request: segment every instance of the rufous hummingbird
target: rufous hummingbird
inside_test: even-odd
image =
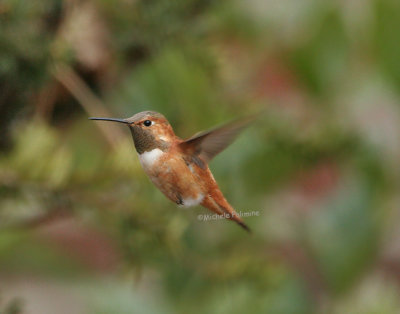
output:
[[[132,134],[135,147],[141,164],[150,179],[165,196],[177,204],[186,207],[201,205],[216,213],[236,222],[246,230],[251,231],[222,194],[208,166],[209,161],[228,146],[235,138],[253,119],[252,117],[245,118],[238,121],[232,122],[211,130],[198,133],[188,139],[184,140],[176,136],[169,122],[162,114],[152,111],[145,111],[136,114],[126,119],[102,118],[88,118],[92,120],[100,120],[117,122],[127,124]]]

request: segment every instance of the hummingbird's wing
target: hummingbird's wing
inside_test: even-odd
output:
[[[256,116],[249,116],[238,120],[234,121],[213,129],[195,134],[195,135],[179,144],[183,151],[190,155],[193,155],[200,158],[203,162],[207,163],[214,157],[232,143],[242,130],[248,126],[251,122],[255,120]]]

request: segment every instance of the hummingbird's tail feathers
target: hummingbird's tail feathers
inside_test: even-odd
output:
[[[236,221],[236,223],[249,233],[252,233],[252,231],[245,223],[241,221],[240,223],[240,221]]]
[[[203,203],[202,201],[201,205],[218,214],[218,215],[222,215],[228,219],[233,221],[235,222],[244,229],[248,232],[251,233],[250,229],[239,216],[222,195],[222,192],[221,195],[214,195],[214,197],[210,195],[204,198]]]
[[[203,199],[203,200],[201,204],[204,207],[214,212],[219,215],[223,215],[224,213],[224,212],[218,205],[213,198],[209,195]]]
[[[251,230],[244,222],[232,207],[227,203],[229,207],[229,209],[227,209],[224,207],[220,205],[219,205],[222,210],[228,215],[227,218],[235,222],[245,230],[250,233],[251,233]]]

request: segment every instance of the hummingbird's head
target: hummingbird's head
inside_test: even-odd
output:
[[[129,118],[125,119],[103,118],[88,118],[92,120],[100,120],[116,122],[127,124],[131,131],[136,150],[140,154],[157,148],[164,151],[170,146],[170,142],[174,139],[175,135],[167,119],[160,113],[152,111],[145,111],[136,114]]]

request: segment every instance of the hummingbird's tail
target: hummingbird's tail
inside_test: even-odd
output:
[[[212,194],[205,197],[201,205],[220,215],[224,215],[228,219],[236,222],[240,226],[248,232],[251,233],[251,230],[244,222],[229,203],[226,200],[219,190],[217,192]]]

